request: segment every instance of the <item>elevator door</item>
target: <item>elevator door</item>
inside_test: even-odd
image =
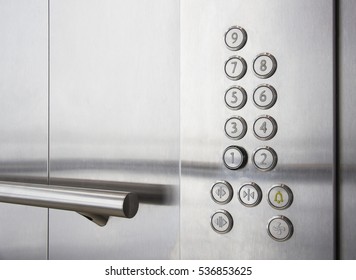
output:
[[[50,116],[49,179],[51,184],[124,190],[138,193],[140,197],[140,209],[133,219],[111,218],[105,227],[100,227],[74,212],[49,210],[49,259],[166,259],[179,258],[179,76],[179,1],[173,0],[137,1],[51,0],[50,5]]]

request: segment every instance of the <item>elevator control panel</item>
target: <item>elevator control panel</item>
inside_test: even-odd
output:
[[[333,259],[333,217],[333,142],[333,87],[332,0],[299,1],[272,0],[267,3],[258,0],[244,1],[182,0],[181,6],[181,176],[181,253],[183,258],[266,259]]]
[[[226,83],[228,88],[225,93],[225,103],[232,113],[243,108],[247,101],[247,94],[245,89],[239,84],[231,84],[231,80],[236,81],[243,79],[246,74],[248,66],[245,59],[236,52],[240,50],[246,45],[248,35],[245,29],[240,26],[232,26],[226,32],[224,36],[224,40],[226,47],[235,54],[228,58],[224,66],[225,73],[227,78]],[[261,171],[271,171],[277,166],[277,154],[273,148],[268,146],[256,147],[255,151],[246,151],[245,148],[237,146],[229,146],[224,150],[223,157],[223,162],[226,167],[231,170],[236,170],[244,167],[250,155],[255,168]],[[261,115],[257,117],[253,124],[247,124],[243,116],[237,115],[232,115],[225,123],[224,128],[226,136],[232,140],[241,140],[246,134],[249,126],[252,128],[254,136],[261,141],[267,141],[276,136],[278,126],[276,121],[271,115]],[[287,217],[279,216],[268,220],[267,233],[274,241],[286,241],[293,236],[293,224]],[[267,79],[274,75],[277,69],[277,61],[274,55],[264,52],[257,55],[252,64],[253,72],[259,79]],[[253,93],[253,101],[257,108],[261,110],[267,110],[275,105],[277,98],[277,91],[273,85],[264,83],[257,85]],[[288,208],[292,203],[293,194],[290,188],[283,184],[272,188],[268,191],[268,202],[275,210],[282,210]],[[249,207],[256,207],[260,202],[263,195],[260,187],[254,182],[250,182],[242,185],[239,189],[237,196],[242,205]],[[211,223],[212,229],[218,233],[227,233],[233,228],[233,215],[226,210],[218,210],[211,216]],[[232,188],[229,182],[216,182],[211,190],[211,195],[214,201],[219,204],[223,203],[225,204],[231,202],[232,192]]]

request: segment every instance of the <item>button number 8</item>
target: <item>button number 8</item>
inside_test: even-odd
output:
[[[260,70],[264,72],[265,71],[267,70],[267,65],[266,64],[267,62],[264,58],[262,61],[261,59],[260,66]]]

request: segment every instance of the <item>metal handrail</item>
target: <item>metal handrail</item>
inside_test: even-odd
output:
[[[114,191],[67,187],[53,185],[31,184],[24,184],[4,182],[0,182],[0,202],[17,204],[41,207],[57,209],[75,211],[79,213],[96,223],[102,226],[106,224],[109,216],[113,216],[127,218],[131,218],[135,216],[138,210],[139,202],[136,194],[128,192]]]

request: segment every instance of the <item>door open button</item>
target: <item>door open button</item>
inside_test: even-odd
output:
[[[213,200],[217,203],[221,204],[225,204],[231,201],[233,194],[233,190],[231,186],[228,182],[224,181],[217,181],[213,186],[211,190],[211,195]]]

